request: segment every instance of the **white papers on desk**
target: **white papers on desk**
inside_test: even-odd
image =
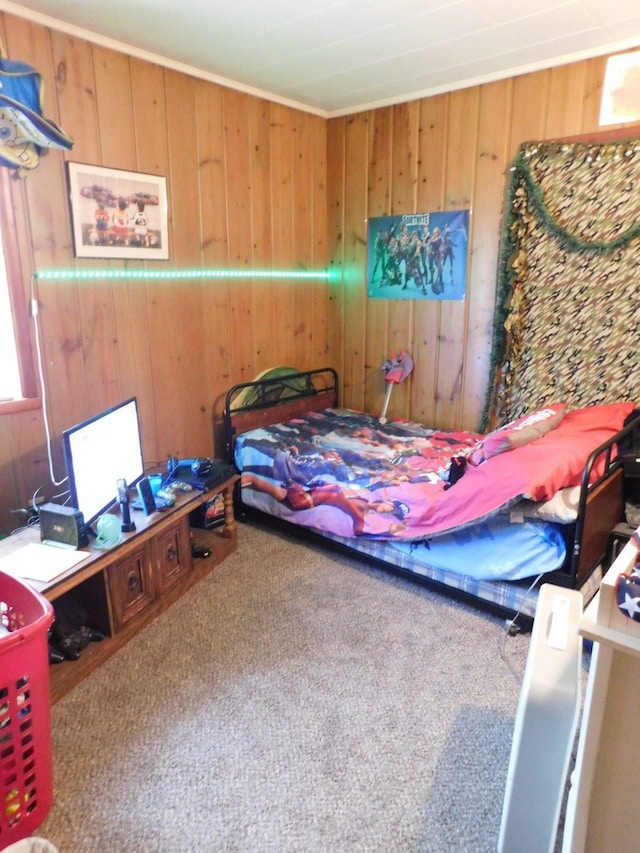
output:
[[[50,582],[89,556],[88,552],[84,551],[66,549],[44,544],[29,543],[0,559],[0,570],[14,577],[46,583]]]

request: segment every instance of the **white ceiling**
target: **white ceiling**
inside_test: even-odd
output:
[[[367,108],[427,96],[554,65],[640,46],[640,0],[223,0],[20,0],[20,4],[0,0],[0,9],[142,57],[325,116],[343,115]]]

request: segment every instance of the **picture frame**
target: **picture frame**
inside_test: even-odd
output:
[[[467,259],[469,243],[470,209],[463,209],[377,217],[368,219],[366,280],[368,297],[374,299],[433,300],[463,300],[466,294],[467,280]]]
[[[75,258],[105,258],[169,260],[166,177],[120,170],[68,161],[67,166]]]

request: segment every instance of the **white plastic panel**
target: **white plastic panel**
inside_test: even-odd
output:
[[[580,592],[544,583],[540,590],[528,657],[516,716],[498,847],[499,853],[553,853],[559,818],[580,709],[581,662],[582,640],[578,633],[578,625],[583,609],[583,600]]]

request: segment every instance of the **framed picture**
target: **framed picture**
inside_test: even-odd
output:
[[[465,298],[466,288],[469,223],[470,211],[466,210],[442,211],[371,218],[368,222],[367,251],[367,293],[369,298],[427,300],[461,300]]]
[[[168,248],[166,178],[142,173],[124,171],[77,163],[67,163],[75,256],[79,258],[114,258],[168,260]]]

